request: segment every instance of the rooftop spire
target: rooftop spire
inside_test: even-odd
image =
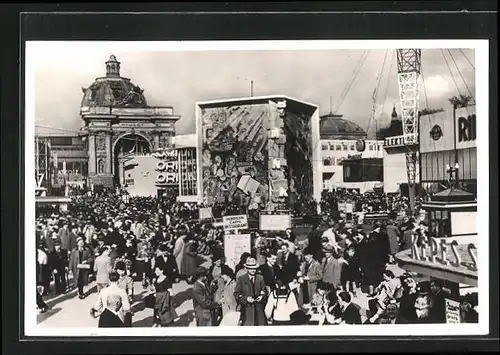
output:
[[[109,77],[119,77],[120,75],[120,62],[117,61],[116,57],[112,54],[109,58],[109,60],[105,63],[106,65],[106,76]]]
[[[397,114],[395,106],[393,106],[393,110],[391,116],[392,119],[396,119],[398,118],[398,114]]]

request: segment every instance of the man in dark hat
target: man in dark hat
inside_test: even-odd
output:
[[[55,283],[55,290],[57,295],[64,293],[66,290],[67,285],[66,280],[68,269],[69,264],[68,259],[68,251],[61,248],[61,243],[59,240],[55,240],[54,245],[54,250],[48,255],[48,259],[49,267],[53,270],[53,274]]]
[[[195,280],[192,291],[193,297],[193,304],[196,321],[196,325],[200,327],[205,326],[214,326],[213,312],[217,307],[217,303],[213,301],[212,295],[207,284],[209,272],[206,268],[200,267],[196,271],[194,277]]]

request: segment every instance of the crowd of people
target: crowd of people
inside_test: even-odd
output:
[[[137,299],[134,283],[139,282],[148,293],[139,300],[153,310],[153,326],[175,326],[179,318],[174,301],[173,285],[184,280],[192,285],[193,311],[197,326],[311,324],[445,323],[446,319],[444,299],[454,297],[446,292],[439,280],[416,281],[416,275],[408,273],[397,276],[391,270],[396,253],[409,247],[412,234],[426,234],[425,220],[408,214],[408,199],[377,194],[356,195],[337,192],[325,193],[319,203],[324,212],[305,237],[300,239],[291,228],[280,235],[270,235],[258,230],[250,230],[252,249],[242,254],[239,263],[233,267],[227,265],[224,255],[224,230],[209,221],[199,221],[199,205],[177,202],[174,195],[156,197],[131,197],[124,200],[120,191],[97,189],[92,192],[72,197],[72,201],[65,213],[46,208],[37,210],[37,307],[40,313],[49,310],[44,298],[48,293],[63,294],[77,288],[80,300],[89,296],[86,290],[91,280],[97,284],[98,297],[90,312],[91,317],[99,318],[99,327],[133,326],[133,311],[131,306]],[[356,211],[387,211],[391,216],[402,213],[407,216],[398,222],[394,217],[367,227],[348,221],[345,214],[338,210],[338,203],[347,199],[354,202]],[[470,295],[461,300],[462,322],[477,322],[477,299]],[[212,208],[213,218],[245,213],[236,206],[220,204]],[[366,307],[358,304],[361,294],[367,301]],[[312,204],[301,209],[313,214]]]

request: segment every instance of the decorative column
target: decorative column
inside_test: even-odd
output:
[[[106,132],[105,141],[106,139],[106,173],[109,174],[113,174],[113,159],[112,144],[111,140],[112,136],[111,132]]]
[[[278,209],[286,202],[288,185],[288,182],[285,176],[285,169],[287,162],[285,158],[284,151],[286,141],[286,137],[284,133],[284,117],[286,113],[286,101],[284,100],[277,103],[269,101],[270,115],[268,130],[268,160],[270,195],[267,208],[271,211]]]
[[[153,136],[153,145],[152,150],[155,151],[159,150],[160,146],[159,147],[160,139],[160,135],[159,131],[156,131],[156,130],[152,132]]]
[[[89,140],[88,145],[88,153],[89,157],[88,170],[88,174],[89,176],[97,174],[96,173],[96,153],[95,134],[89,134],[88,139]]]

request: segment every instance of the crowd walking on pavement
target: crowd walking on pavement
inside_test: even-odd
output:
[[[76,289],[80,300],[88,297],[88,282],[95,281],[98,295],[95,303],[89,311],[89,316],[99,318],[98,327],[132,327],[134,314],[131,305],[137,300],[153,311],[153,327],[175,327],[178,320],[173,285],[185,280],[191,287],[192,309],[196,326],[238,326],[290,325],[446,323],[444,298],[451,298],[439,280],[418,280],[418,275],[405,272],[396,276],[391,269],[395,264],[394,254],[410,247],[411,236],[425,234],[428,228],[423,220],[409,212],[408,200],[403,197],[380,194],[350,195],[344,192],[323,193],[321,201],[307,206],[296,206],[294,214],[308,219],[316,204],[320,205],[322,214],[314,217],[306,236],[299,238],[294,227],[278,235],[269,235],[259,230],[251,230],[251,250],[244,252],[234,269],[225,263],[224,248],[224,230],[209,221],[199,221],[199,205],[177,202],[174,194],[158,197],[132,197],[125,203],[118,192],[103,189],[98,193],[87,193],[73,197],[67,212],[46,208],[37,209],[37,310],[42,313],[49,310],[45,299],[50,292],[60,295]],[[357,212],[387,211],[388,218],[369,225],[362,223],[338,209],[338,203],[347,198],[354,203]],[[477,295],[468,295],[460,298],[463,321],[477,322]],[[229,203],[212,209],[220,216],[243,213],[244,209]],[[140,283],[147,292],[138,300],[134,293],[134,283]],[[367,300],[366,307],[359,304],[360,295]],[[200,266],[206,261],[210,267]]]

